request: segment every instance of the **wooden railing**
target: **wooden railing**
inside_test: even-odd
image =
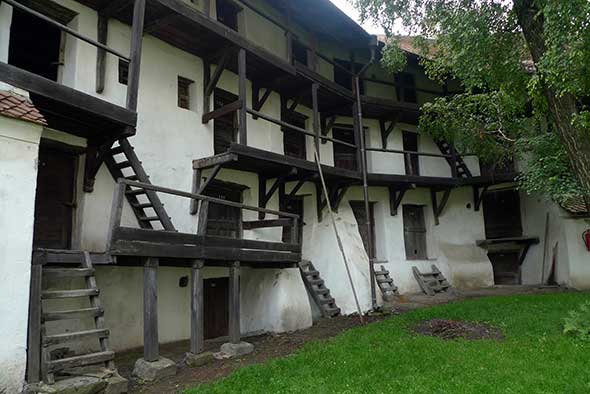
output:
[[[149,240],[154,242],[179,241],[195,243],[200,242],[212,247],[221,247],[225,246],[238,249],[257,249],[284,252],[300,252],[301,242],[299,235],[300,215],[270,209],[251,206],[245,204],[202,195],[124,179],[120,178],[117,183],[113,198],[110,223],[107,241],[107,252],[111,251],[114,242],[123,238],[128,241],[132,241],[133,234],[139,234],[143,237],[149,236]],[[198,222],[196,234],[177,234],[168,231],[125,228],[121,226],[122,215],[125,193],[129,191],[133,192],[142,191],[148,191],[182,197],[199,202],[198,215]],[[234,239],[207,235],[207,228],[208,212],[210,204],[216,204],[254,212],[261,212],[266,214],[275,215],[278,219],[248,221],[244,221],[240,218],[237,238]],[[272,242],[243,239],[243,231],[273,227],[290,228],[291,239],[286,243],[280,242]]]

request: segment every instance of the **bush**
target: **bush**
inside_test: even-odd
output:
[[[563,333],[586,341],[590,341],[590,301],[586,301],[580,305],[577,309],[570,311],[568,315],[564,320],[564,326]]]

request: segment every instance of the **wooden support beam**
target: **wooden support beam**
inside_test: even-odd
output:
[[[398,210],[400,205],[407,190],[407,188],[401,188],[397,189],[397,188],[393,186],[389,186],[389,190],[390,210],[391,216],[395,216],[398,214]]]
[[[158,258],[146,258],[144,269],[144,354],[144,360],[148,362],[156,362],[159,358],[159,346],[158,325],[157,302],[157,275],[159,263]]]
[[[387,149],[387,144],[388,138],[393,131],[393,130],[397,123],[397,115],[396,115],[395,119],[390,121],[388,126],[385,120],[379,120],[380,128],[382,143],[382,147],[383,149]]]
[[[140,71],[142,52],[142,46],[144,22],[146,6],[146,0],[135,0],[134,6],[131,39],[130,61],[128,78],[127,101],[127,109],[137,112]]]
[[[206,125],[210,121],[215,119],[240,110],[243,106],[242,100],[238,100],[234,102],[226,105],[213,111],[206,113],[202,116],[202,123]]]
[[[191,271],[191,328],[190,351],[193,354],[198,354],[204,351],[204,295],[202,270],[204,266],[204,262],[201,260],[194,260]]]
[[[197,235],[205,236],[207,232],[208,220],[209,205],[209,201],[201,201],[198,211]]]
[[[103,16],[107,17],[112,17],[119,14],[122,11],[129,7],[133,2],[132,0],[111,0],[106,6],[100,9],[98,13]]]
[[[249,221],[243,222],[243,230],[251,230],[263,228],[282,227],[292,226],[292,219],[286,218],[280,219],[263,220],[253,221]]]
[[[229,330],[230,342],[233,344],[239,344],[241,340],[240,323],[240,261],[234,261],[229,268]]]
[[[321,222],[323,218],[322,213],[325,204],[322,197],[323,195],[323,190],[322,186],[320,182],[315,182],[316,207],[317,215],[318,222]]]
[[[297,173],[297,168],[292,168],[288,173],[281,176],[277,178],[268,191],[266,191],[266,183],[267,179],[263,177],[259,176],[259,207],[265,208],[268,203],[272,197],[279,187],[285,183],[289,177],[295,176]],[[259,219],[264,219],[266,213],[262,212],[259,212]]]
[[[336,116],[334,115],[329,117],[321,116],[321,135],[323,136],[327,136],[334,126],[336,121]],[[323,138],[322,137],[321,142],[323,144],[327,143],[327,139]]]
[[[452,188],[448,188],[443,190],[443,195],[440,201],[438,201],[437,191],[435,189],[431,189],[431,197],[433,212],[435,219],[435,225],[440,225],[439,217],[441,216],[444,209],[449,199],[451,192]]]
[[[318,161],[320,158],[320,125],[319,106],[318,95],[319,87],[319,83],[313,83],[312,88],[312,100],[313,118],[313,122],[314,138],[315,148],[317,151]]]
[[[203,59],[203,114],[209,113],[211,105],[211,96],[206,94],[207,86],[209,86],[211,79],[211,64],[209,60]]]
[[[484,186],[473,186],[474,209],[477,213],[480,209],[481,205],[483,201],[483,198],[489,187],[488,185]]]
[[[222,167],[221,165],[216,165],[213,169],[211,173],[204,183],[201,185],[197,192],[197,194],[204,194],[208,186],[213,182],[220,171]]]
[[[295,112],[301,100],[301,96],[300,95],[296,95],[296,96],[292,98],[292,100],[291,104],[287,106],[287,109],[292,112]]]
[[[304,179],[302,179],[298,181],[298,182],[289,193],[288,198],[293,198],[302,187],[305,184],[306,180]]]
[[[101,48],[97,48],[96,76],[96,84],[95,89],[96,93],[103,93],[105,84],[106,64],[106,58],[107,52]],[[109,18],[99,14],[97,24],[97,41],[102,44],[106,46],[108,39],[108,24]]]
[[[150,34],[158,30],[163,27],[173,24],[179,15],[175,13],[170,13],[163,16],[156,18],[145,24],[143,34],[145,35]]]
[[[28,329],[27,358],[27,383],[36,383],[40,381],[41,377],[41,305],[42,279],[42,267],[44,263],[43,253],[34,253],[33,259],[33,263],[31,267],[29,308]]]
[[[253,84],[252,97],[253,105],[253,109],[256,111],[261,111],[265,103],[266,103],[272,92],[272,88],[266,88],[262,96],[260,96],[261,87],[256,84]]]
[[[238,138],[238,143],[242,145],[247,145],[247,91],[246,58],[246,49],[240,48],[238,56],[239,82],[239,97],[242,103],[239,113],[238,119],[239,123]]]
[[[113,194],[112,204],[110,214],[110,218],[107,239],[106,252],[110,253],[111,248],[114,241],[113,236],[115,232],[121,225],[122,214],[124,202],[126,186],[119,178]]]
[[[88,145],[86,150],[85,159],[84,175],[83,190],[88,193],[93,192],[94,188],[95,178],[106,156],[109,152],[114,142],[115,141],[109,140],[101,144],[98,141],[88,140]]]
[[[342,202],[343,198],[349,187],[348,185],[343,185],[345,186],[336,187],[332,198],[331,205],[334,211],[337,212],[340,204]]]
[[[213,92],[219,81],[221,76],[227,65],[229,58],[230,54],[230,50],[226,50],[222,55],[218,63],[214,73],[208,82],[205,88],[205,96],[210,96]]]

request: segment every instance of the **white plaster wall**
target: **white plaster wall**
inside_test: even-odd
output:
[[[569,277],[568,286],[582,290],[590,289],[590,253],[586,248],[582,239],[582,233],[590,228],[590,223],[588,220],[580,219],[564,218],[565,237],[567,241],[567,248],[568,252],[565,261],[569,262]],[[558,261],[562,262],[565,260],[558,256]]]
[[[38,148],[42,130],[40,126],[26,122],[0,117],[0,235],[0,284],[0,316],[0,370],[0,393],[17,393],[21,391],[25,373],[26,361],[28,314],[31,254],[34,217],[34,200],[36,185]]]

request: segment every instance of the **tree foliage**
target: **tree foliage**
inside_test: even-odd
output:
[[[543,193],[559,201],[573,194],[590,194],[590,142],[590,113],[588,107],[590,92],[590,0],[350,0],[365,20],[371,20],[384,28],[389,39],[382,62],[393,73],[405,68],[405,57],[396,42],[395,24],[401,22],[410,33],[423,54],[421,62],[430,78],[440,81],[456,79],[464,86],[464,93],[449,97],[443,97],[424,105],[420,125],[421,130],[434,136],[452,141],[461,150],[475,153],[485,162],[516,158],[527,163],[520,184],[526,191]]]

